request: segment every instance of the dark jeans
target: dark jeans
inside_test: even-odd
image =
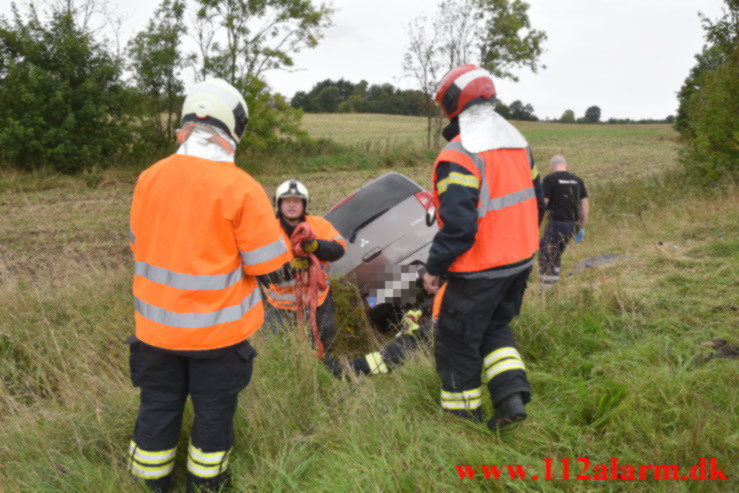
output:
[[[540,243],[539,262],[539,266],[540,278],[543,283],[552,283],[559,281],[560,271],[561,257],[569,241],[576,233],[577,223],[573,222],[562,222],[550,220],[547,225],[543,236]]]

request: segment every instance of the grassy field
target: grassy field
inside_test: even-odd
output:
[[[558,151],[568,157],[590,188],[593,212],[586,242],[572,245],[565,254],[563,272],[570,273],[574,264],[587,256],[617,252],[622,261],[608,267],[565,276],[558,289],[540,294],[534,274],[522,311],[514,326],[534,389],[529,421],[502,435],[444,416],[438,408],[438,381],[429,352],[417,353],[406,366],[388,376],[345,382],[335,381],[296,334],[282,340],[258,334],[252,340],[260,353],[253,382],[242,394],[236,421],[236,443],[232,463],[235,491],[581,491],[604,487],[610,491],[737,491],[737,363],[701,343],[721,339],[737,344],[739,233],[736,187],[702,190],[683,182],[675,158],[674,133],[665,125],[586,126],[528,123],[520,125],[541,164]],[[125,472],[125,451],[137,408],[137,391],[129,384],[125,338],[133,332],[130,263],[126,242],[128,208],[133,182],[125,173],[106,172],[77,177],[0,175],[0,482],[0,491],[138,491]],[[460,481],[454,464],[531,464],[530,472],[542,474],[544,458],[555,457],[555,476],[561,475],[558,459],[585,456],[596,465],[617,456],[621,463],[693,465],[700,457],[718,457],[730,482],[645,481],[634,483],[575,481]],[[423,120],[369,115],[306,115],[305,126],[317,136],[330,136],[357,149],[398,145],[397,137],[416,141],[423,133]],[[392,168],[427,184],[431,163],[419,162],[349,170],[318,170],[301,176],[313,193],[315,210],[321,212],[368,180]],[[258,177],[269,191],[288,175],[272,172]],[[185,458],[180,453],[176,468],[180,485]]]

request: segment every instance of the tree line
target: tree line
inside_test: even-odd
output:
[[[308,112],[325,113],[374,113],[416,116],[426,116],[429,110],[427,102],[428,95],[418,89],[400,89],[389,83],[370,85],[364,79],[356,84],[343,79],[335,81],[329,79],[316,83],[309,91],[297,91],[291,101],[291,106]],[[538,121],[532,105],[517,100],[508,105],[500,101],[496,101],[496,110],[507,119],[531,121]],[[434,104],[434,113],[440,115]]]
[[[671,124],[675,122],[675,117],[670,115],[663,119],[640,119],[618,118],[611,118],[601,122],[601,110],[599,106],[594,105],[587,108],[582,117],[576,117],[575,113],[572,109],[565,110],[559,119],[554,120],[555,122],[566,123],[590,124],[595,123],[618,124],[631,124],[635,123],[640,124],[666,123]]]

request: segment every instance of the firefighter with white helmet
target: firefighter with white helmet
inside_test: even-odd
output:
[[[486,383],[496,411],[488,423],[488,428],[497,429],[526,417],[524,405],[530,400],[530,388],[522,358],[517,349],[510,323],[518,314],[538,243],[538,221],[544,211],[541,182],[526,140],[515,128],[494,111],[495,88],[490,72],[480,67],[468,64],[454,68],[441,81],[435,99],[450,121],[443,133],[449,142],[439,155],[434,165],[433,178],[433,197],[440,228],[432,243],[424,276],[424,285],[429,293],[436,293],[442,285],[442,278],[448,278],[434,335],[436,366],[441,378],[441,407],[446,412],[477,421],[482,421],[482,381]]]
[[[315,239],[303,242],[302,247],[304,251],[314,254],[321,264],[322,272],[327,288],[318,293],[316,316],[320,340],[325,350],[329,350],[336,333],[336,322],[335,307],[328,283],[327,271],[329,263],[340,259],[345,253],[346,241],[330,222],[322,217],[307,213],[310,197],[307,187],[295,178],[283,182],[275,190],[274,203],[285,241],[289,243],[294,230],[300,223],[307,223],[315,235]],[[296,318],[297,302],[294,279],[268,282],[264,290],[268,305],[265,324],[278,331],[287,322],[294,322]],[[308,259],[295,257],[293,269],[308,268]]]
[[[135,261],[134,290],[136,335],[130,338],[130,370],[133,384],[141,389],[140,406],[128,454],[130,473],[144,480],[150,489],[161,492],[169,490],[180,435],[184,406],[189,394],[192,400],[195,417],[187,451],[187,491],[221,490],[228,477],[229,459],[234,439],[233,419],[237,406],[237,395],[250,382],[255,352],[247,340],[263,323],[263,306],[257,278],[286,268],[292,257],[263,188],[252,177],[234,164],[234,152],[246,129],[248,114],[246,102],[236,89],[221,79],[213,79],[191,86],[184,101],[178,151],[141,173],[132,198],[129,238]]]

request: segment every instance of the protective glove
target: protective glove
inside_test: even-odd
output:
[[[580,229],[575,238],[575,239],[576,242],[580,242],[584,241],[585,237],[585,232],[584,228],[580,228]]]
[[[422,316],[422,309],[416,309],[414,310],[410,310],[405,313],[401,321],[401,332],[397,335],[412,335],[414,331],[418,330],[420,327],[418,323]]]
[[[301,242],[301,246],[304,251],[308,253],[313,253],[319,248],[319,244],[317,240],[313,239],[314,240],[310,240]]]
[[[290,262],[290,266],[292,270],[297,272],[305,270],[310,267],[310,263],[309,259],[302,257],[294,257]]]

